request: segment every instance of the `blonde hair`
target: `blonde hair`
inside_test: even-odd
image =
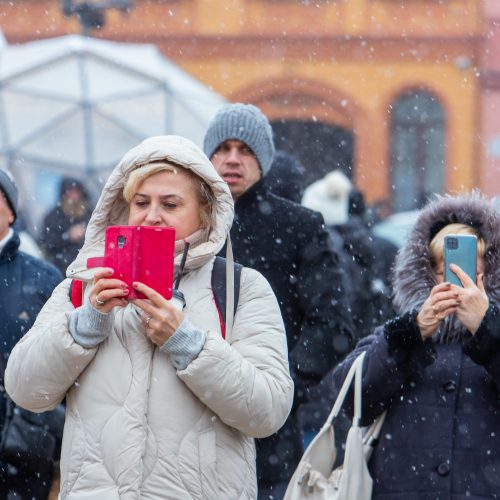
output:
[[[131,172],[125,184],[123,191],[123,197],[126,202],[130,204],[140,185],[148,178],[160,172],[170,172],[174,174],[185,174],[191,181],[196,191],[196,195],[201,208],[200,213],[202,228],[211,229],[213,221],[213,208],[215,200],[213,193],[206,182],[200,177],[187,168],[165,161],[153,162],[138,168]]]
[[[453,223],[444,227],[434,236],[429,245],[429,249],[431,257],[431,262],[434,269],[436,269],[442,261],[444,257],[444,240],[445,236],[453,234],[465,234],[477,236],[477,255],[484,258],[486,247],[484,240],[476,229],[465,224],[457,223]]]

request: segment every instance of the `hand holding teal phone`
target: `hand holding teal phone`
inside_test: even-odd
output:
[[[463,286],[459,278],[450,268],[450,264],[453,263],[457,265],[472,279],[474,283],[477,283],[476,269],[477,265],[477,239],[475,235],[459,234],[445,235],[444,242],[444,279],[445,281],[458,286]]]

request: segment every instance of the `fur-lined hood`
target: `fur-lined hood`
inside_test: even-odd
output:
[[[458,196],[438,196],[425,207],[420,214],[409,236],[406,244],[399,252],[396,259],[393,276],[394,306],[399,314],[421,307],[436,282],[431,265],[431,259],[429,249],[429,244],[433,237],[445,226],[452,223],[460,223],[472,226],[479,232],[486,244],[484,281],[485,288],[490,301],[496,305],[500,304],[500,214],[489,200],[483,197],[477,191],[469,194]]]

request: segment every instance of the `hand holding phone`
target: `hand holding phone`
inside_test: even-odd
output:
[[[482,274],[478,274],[477,284],[473,282],[469,276],[458,266],[451,264],[453,271],[459,276],[464,286],[463,287],[453,287],[458,293],[459,306],[456,311],[456,316],[463,325],[473,334],[477,331],[489,307],[489,300],[483,283]]]
[[[482,276],[477,277],[477,240],[475,236],[471,235],[450,235],[445,237],[445,280],[457,286],[459,305],[455,313],[460,322],[473,334],[477,331],[489,306],[489,300],[484,287]],[[451,265],[454,269],[449,269]]]
[[[103,258],[88,259],[87,267],[105,266],[114,270],[112,277],[122,281],[128,286],[127,300],[146,297],[134,289],[133,282],[140,282],[151,288],[168,300],[172,297],[175,241],[175,229],[170,227],[142,226],[108,226],[106,230],[105,253]]]
[[[129,303],[126,299],[129,292],[127,285],[123,282],[113,277],[113,270],[105,267],[97,270],[94,276],[92,286],[90,289],[89,298],[91,305],[102,313],[108,313],[115,307],[124,307]]]
[[[463,283],[455,273],[450,268],[450,264],[454,264],[460,267],[470,278],[476,285],[477,281],[476,269],[477,267],[477,239],[475,235],[461,234],[453,234],[445,236],[444,241],[444,280],[452,284],[463,287]]]
[[[423,304],[417,315],[416,321],[423,341],[433,336],[445,318],[456,312],[459,305],[457,290],[447,282],[442,282],[432,288],[431,292]]]

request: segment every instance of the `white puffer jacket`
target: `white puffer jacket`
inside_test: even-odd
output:
[[[66,395],[67,411],[61,459],[61,499],[76,500],[181,499],[256,499],[255,454],[254,437],[264,437],[273,433],[282,425],[290,410],[293,396],[293,386],[288,369],[286,338],[278,304],[268,282],[256,271],[245,268],[242,273],[239,299],[231,341],[223,340],[211,287],[211,272],[215,254],[222,248],[233,218],[233,203],[228,189],[204,154],[189,141],[172,135],[147,139],[126,155],[109,178],[90,221],[83,250],[68,270],[68,276],[89,281],[94,273],[85,266],[87,258],[103,255],[105,229],[107,225],[126,224],[128,208],[121,195],[126,178],[132,170],[153,160],[166,159],[192,170],[207,182],[216,196],[215,224],[208,241],[194,248],[190,253],[180,287],[186,298],[185,314],[194,325],[207,331],[207,339],[201,353],[182,371],[175,371],[168,357],[150,342],[130,303],[125,309],[116,308],[113,332],[98,348],[86,349],[75,343],[68,330],[68,316],[73,308],[68,296],[70,280],[65,280],[55,291],[40,313],[33,327],[12,351],[5,376],[6,388],[13,400],[22,407],[39,412],[55,408]]]

